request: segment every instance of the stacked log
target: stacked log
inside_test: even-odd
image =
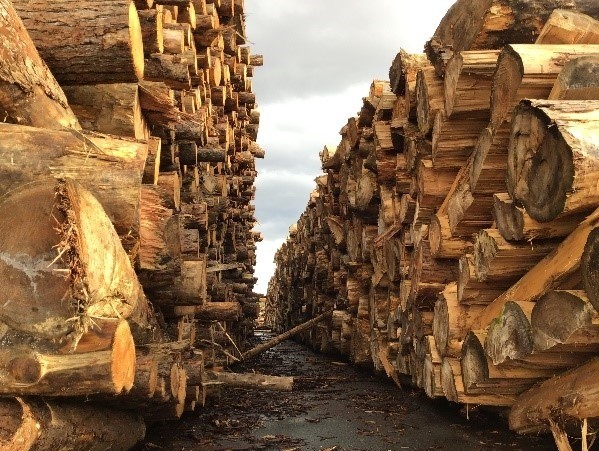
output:
[[[91,0],[73,4],[2,0],[3,47],[7,52],[0,65],[2,125],[0,208],[3,212],[0,275],[4,289],[0,318],[0,352],[4,423],[8,425],[0,438],[2,449],[45,449],[101,447],[127,450],[145,434],[144,422],[174,419],[204,403],[207,387],[216,383],[230,385],[229,378],[216,374],[240,357],[259,312],[259,294],[253,292],[256,242],[262,239],[254,228],[255,158],[264,158],[264,152],[256,143],[260,115],[250,83],[254,66],[262,66],[262,55],[252,55],[246,41],[243,1],[227,2],[144,2]],[[68,398],[65,402],[44,401],[41,396]]]
[[[444,397],[453,402],[508,408],[514,406],[510,420],[515,431],[561,430],[575,421],[595,419],[591,395],[597,384],[585,376],[597,362],[576,369],[599,352],[597,330],[597,250],[599,206],[596,141],[599,137],[597,93],[599,42],[596,31],[599,12],[594,2],[570,2],[567,10],[553,10],[560,2],[457,2],[448,12],[426,49],[428,58],[400,51],[392,63],[389,82],[375,80],[359,114],[343,127],[339,146],[328,146],[320,153],[323,171],[306,209],[275,256],[277,267],[268,289],[265,321],[281,331],[329,309],[334,309],[331,320],[312,329],[302,339],[321,351],[339,353],[356,363],[386,372],[395,382],[420,386],[429,397]],[[565,395],[551,391],[557,386]]]

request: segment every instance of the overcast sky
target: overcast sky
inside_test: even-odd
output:
[[[261,114],[258,142],[266,151],[266,158],[258,161],[256,213],[259,223],[256,229],[263,233],[264,241],[258,244],[256,275],[259,279],[254,291],[265,293],[268,282],[274,271],[273,257],[276,250],[286,239],[290,225],[295,223],[305,208],[316,177],[321,173],[319,154],[325,144],[336,144],[340,141],[339,131],[349,118],[357,113],[373,79],[388,79],[388,68],[400,47],[412,53],[420,53],[445,13],[454,0],[371,0],[367,2],[360,0],[246,0],[247,35],[252,44],[252,53],[264,54],[265,65],[255,70],[253,84]]]

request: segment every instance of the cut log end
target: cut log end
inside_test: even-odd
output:
[[[144,75],[144,55],[142,31],[140,21],[135,5],[132,1],[129,5],[129,33],[133,66],[134,70],[138,80],[142,80]]]

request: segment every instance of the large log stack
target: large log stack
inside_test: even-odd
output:
[[[390,81],[374,81],[359,113],[342,128],[339,146],[326,146],[321,154],[323,171],[306,209],[275,256],[276,272],[270,282],[265,313],[267,322],[281,331],[332,308],[332,319],[313,328],[303,339],[322,352],[338,352],[356,363],[384,371],[397,382],[420,386],[428,395],[462,403],[513,408],[509,425],[518,432],[552,430],[557,437],[564,428],[599,418],[594,397],[599,383],[588,375],[597,366],[594,360],[581,367],[599,351],[597,287],[599,236],[598,162],[599,116],[598,92],[599,8],[594,1],[513,0],[469,2],[460,0],[450,9],[426,48],[427,56],[399,52],[390,69]]]
[[[262,65],[262,55],[252,55],[245,39],[244,1],[175,1],[85,0],[80,2],[0,0],[3,52],[0,68],[0,107],[5,115],[1,125],[0,200],[2,239],[0,268],[3,290],[0,312],[0,377],[5,404],[0,408],[5,427],[0,435],[1,449],[127,449],[144,436],[144,421],[175,419],[205,402],[208,387],[215,386],[214,375],[239,358],[258,315],[260,295],[253,292],[256,241],[254,205],[255,158],[264,158],[264,152],[256,143],[260,117],[251,83],[254,67]]]

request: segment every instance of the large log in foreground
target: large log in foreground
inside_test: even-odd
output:
[[[72,180],[57,183],[45,181],[30,184],[5,196],[0,204],[0,247],[2,251],[0,262],[0,275],[5,282],[2,292],[0,318],[12,328],[45,338],[61,338],[81,326],[86,317],[122,317],[130,319],[140,330],[150,332],[153,323],[151,310],[129,260],[113,227],[101,206],[91,193]]]

